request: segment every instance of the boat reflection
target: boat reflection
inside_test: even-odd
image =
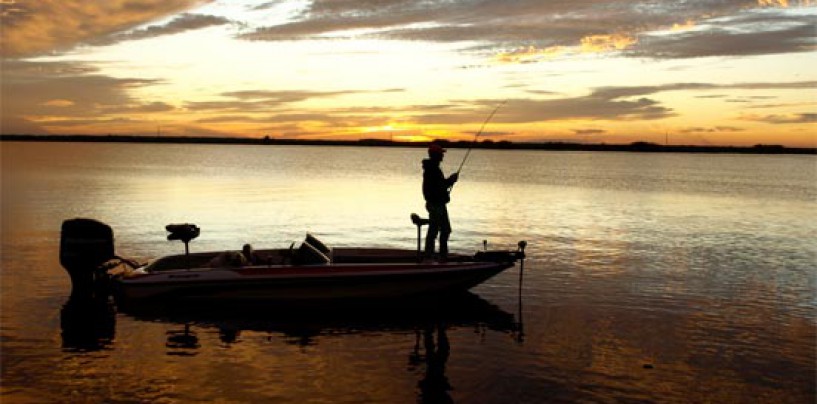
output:
[[[110,301],[79,301],[71,299],[65,304],[62,314],[63,347],[86,350],[110,348],[113,344],[116,320],[165,324],[165,355],[191,357],[201,354],[206,357],[210,350],[241,342],[242,333],[266,333],[268,339],[278,339],[286,344],[308,346],[326,343],[326,339],[355,334],[383,335],[388,334],[415,335],[414,343],[406,346],[408,370],[416,379],[416,393],[420,402],[452,402],[450,395],[452,388],[445,370],[452,350],[448,335],[453,330],[467,326],[482,334],[489,330],[505,333],[521,343],[521,326],[516,316],[470,292],[462,292],[445,297],[356,302],[310,307],[298,307],[256,303],[242,305],[204,304],[195,306],[187,305],[175,307],[145,307],[140,310],[129,309],[117,315]]]
[[[87,352],[108,349],[112,346],[115,337],[116,311],[113,302],[107,298],[91,297],[81,297],[73,296],[62,306],[60,317],[62,344],[63,350],[68,351]]]
[[[191,326],[186,323],[182,331],[171,330],[166,333],[168,335],[166,344],[165,344],[168,349],[167,355],[188,356],[193,356],[197,354],[197,350],[200,346],[198,337],[195,331],[191,331]]]
[[[194,330],[218,329],[218,342],[229,345],[239,341],[242,332],[265,332],[271,337],[278,333],[285,343],[303,346],[318,345],[322,339],[362,333],[414,333],[415,341],[408,355],[408,371],[418,377],[417,388],[418,402],[429,403],[454,402],[449,393],[453,389],[446,373],[446,366],[452,350],[448,335],[450,330],[462,327],[472,327],[480,333],[490,330],[507,333],[520,343],[522,326],[514,315],[468,291],[441,298],[420,298],[338,304],[316,307],[302,307],[263,305],[200,306],[194,310],[188,305],[183,308],[162,308],[148,311],[128,312],[130,316],[140,321],[165,322],[172,325],[172,331],[167,332],[167,355],[195,355],[197,350],[204,349]]]
[[[470,326],[517,334],[521,328],[514,315],[507,312],[470,292],[461,292],[444,297],[421,297],[417,298],[335,303],[331,305],[313,306],[297,306],[256,303],[250,304],[202,304],[194,306],[129,308],[125,313],[137,320],[218,329],[221,342],[228,343],[235,342],[243,330],[283,334],[287,342],[305,345],[316,344],[315,337],[326,335],[340,335],[373,331],[414,331],[441,324],[451,327]]]

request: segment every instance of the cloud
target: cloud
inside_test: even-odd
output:
[[[63,99],[53,99],[40,104],[45,106],[60,107],[66,107],[75,105],[76,104],[72,101]]]
[[[290,22],[272,26],[258,27],[239,36],[251,40],[282,41],[356,37],[453,43],[460,42],[474,50],[493,54],[494,60],[505,63],[530,63],[545,60],[570,48],[586,52],[626,51],[625,55],[633,57],[670,58],[753,55],[808,51],[814,49],[813,12],[799,7],[795,13],[783,8],[765,8],[773,3],[777,6],[789,6],[788,1],[706,0],[675,2],[658,2],[646,0],[579,0],[568,2],[547,2],[532,0],[461,0],[457,1],[429,0],[423,1],[397,0],[361,1],[314,0]],[[812,2],[800,1],[798,5],[808,7]]]
[[[812,124],[817,123],[817,113],[800,113],[796,114],[782,114],[760,115],[751,114],[743,115],[738,119],[749,121],[762,122],[772,124],[797,124],[810,123]]]
[[[742,56],[776,54],[814,51],[817,47],[813,22],[803,20],[800,24],[785,28],[760,30],[749,32],[744,32],[721,28],[715,28],[699,31],[693,31],[674,35],[652,36],[643,36],[640,45],[628,52],[628,56],[646,57],[664,59],[689,58],[717,56]]]
[[[574,129],[573,132],[577,135],[585,136],[590,135],[598,135],[603,134],[608,132],[606,130],[598,129]]]
[[[627,49],[637,42],[637,39],[627,34],[612,34],[610,35],[590,35],[582,38],[580,42],[581,44],[581,51],[587,53],[596,53],[617,50]]]
[[[293,113],[282,109],[287,103],[301,101],[317,97],[330,97],[357,92],[353,91],[324,92],[251,90],[221,93],[230,100],[188,104],[188,109],[218,113],[222,115],[202,119],[199,123],[238,122],[265,123],[278,125],[295,124],[302,122],[319,123],[327,127],[378,126],[388,123],[390,116],[401,116],[406,123],[425,125],[452,125],[475,124],[483,122],[487,113],[497,106],[498,100],[455,100],[448,104],[416,105],[393,107],[351,107],[340,109],[317,110],[309,113]],[[544,98],[521,98],[508,100],[507,105],[498,111],[492,121],[512,124],[568,120],[653,120],[675,116],[675,111],[648,96],[671,91],[719,91],[735,89],[745,90],[794,89],[814,88],[817,82],[806,81],[802,82],[754,82],[719,84],[707,83],[671,83],[655,86],[621,86],[596,88],[586,95],[560,98],[558,93],[529,91],[530,94],[540,95]],[[719,126],[711,128],[694,128],[698,132],[727,132],[741,130],[734,127]],[[594,131],[600,129],[576,129],[575,134],[580,135],[602,134]],[[276,114],[269,114],[274,109],[281,110]]]
[[[812,89],[817,87],[817,81],[802,81],[798,82],[750,82],[721,84],[707,83],[671,83],[654,86],[615,86],[594,88],[589,95],[573,97],[552,98],[553,94],[546,93],[547,99],[514,99],[508,100],[507,106],[499,111],[493,121],[507,123],[527,123],[560,120],[652,120],[670,117],[675,115],[672,109],[664,106],[648,96],[664,92],[677,91],[721,91],[725,89],[740,90],[785,90]],[[480,122],[484,119],[486,110],[490,111],[498,102],[495,100],[484,100],[471,103],[464,101],[441,110],[418,112],[414,115],[420,124],[460,124]],[[728,131],[728,127],[722,126],[719,131]]]
[[[161,83],[161,81],[141,78],[115,78],[99,74],[96,70],[79,63],[55,62],[32,62],[13,60],[3,60],[3,79],[0,85],[0,96],[6,100],[14,100],[14,102],[3,102],[0,106],[0,114],[2,118],[2,130],[6,133],[23,122],[35,123],[44,126],[42,122],[93,118],[94,119],[109,119],[110,115],[159,112],[173,110],[173,106],[159,102],[151,102],[145,103],[131,97],[129,93],[132,89]]]
[[[187,31],[222,25],[232,23],[228,18],[206,15],[183,13],[169,22],[163,25],[153,25],[143,28],[121,33],[116,33],[92,43],[96,45],[114,43],[129,40],[133,40],[146,39],[166,35],[171,35],[181,33]]]
[[[117,0],[95,1],[73,0],[22,0],[13,2],[4,2],[0,19],[0,26],[4,27],[0,42],[0,51],[4,57],[20,57],[36,55],[63,49],[69,49],[81,43],[90,42],[117,32],[124,31],[203,3],[203,0]]]
[[[673,58],[752,55],[810,51],[814,49],[812,2],[779,0],[703,0],[676,2],[657,2],[653,0],[584,0],[549,2],[534,0],[311,0],[283,24],[258,26],[271,7],[281,5],[281,1],[260,2],[253,6],[244,6],[244,13],[257,14],[243,23],[248,29],[237,36],[248,40],[285,41],[327,38],[370,38],[455,43],[462,43],[466,49],[489,54],[506,63],[530,63],[543,60],[568,48],[594,52],[623,52],[630,57]],[[204,0],[112,0],[106,1],[60,0],[20,0],[2,3],[2,55],[9,57],[21,57],[68,49],[80,44],[108,44],[117,41],[149,38],[230,23],[227,17],[184,13],[164,24],[139,27],[208,2]]]
[[[740,127],[726,126],[716,126],[714,127],[689,127],[679,130],[680,133],[690,134],[699,133],[708,133],[731,132],[738,132],[746,130]]]
[[[302,102],[310,99],[332,97],[354,94],[367,93],[389,93],[405,91],[401,89],[387,89],[385,90],[365,91],[353,90],[331,91],[310,91],[302,90],[280,91],[258,90],[247,90],[227,92],[219,94],[228,100],[188,102],[184,105],[187,109],[195,111],[214,111],[263,112],[292,103]]]

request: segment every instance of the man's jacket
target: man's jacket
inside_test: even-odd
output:
[[[443,174],[438,161],[425,158],[422,162],[424,172],[422,188],[424,197],[427,203],[440,204],[444,204],[449,203],[450,199],[448,190],[453,183],[450,179],[446,179]]]

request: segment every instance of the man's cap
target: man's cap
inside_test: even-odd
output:
[[[444,153],[447,151],[443,147],[436,143],[431,143],[433,144],[430,144],[428,149],[428,153]]]

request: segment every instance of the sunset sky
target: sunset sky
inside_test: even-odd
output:
[[[306,0],[248,1],[124,0],[2,0],[2,134],[114,134],[296,138],[427,140],[434,138],[470,141],[494,107],[507,100],[480,138],[493,140],[627,143],[640,140],[665,144],[817,146],[817,3],[804,0],[567,0]]]

